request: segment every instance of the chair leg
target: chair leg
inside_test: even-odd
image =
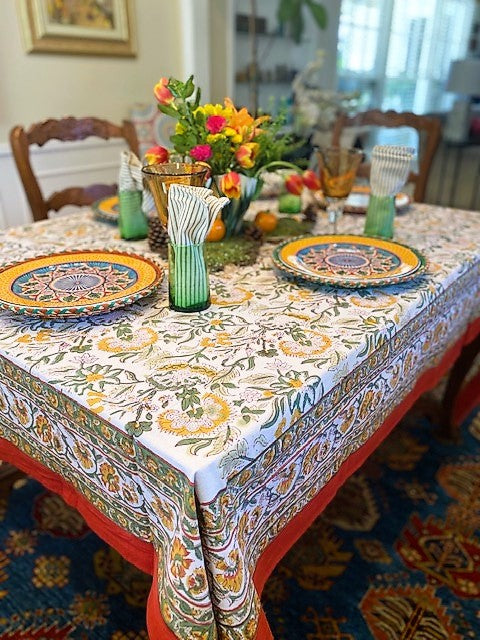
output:
[[[457,442],[460,440],[459,425],[454,425],[454,412],[456,400],[461,387],[467,374],[475,359],[480,352],[480,333],[475,339],[463,348],[450,373],[441,403],[441,412],[437,434],[444,439]]]

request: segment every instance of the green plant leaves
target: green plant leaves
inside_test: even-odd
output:
[[[296,44],[300,44],[305,24],[303,13],[303,7],[308,7],[315,22],[320,29],[325,29],[328,22],[326,9],[323,5],[312,0],[280,0],[277,10],[277,18],[280,23],[289,25],[290,35]]]
[[[311,0],[306,0],[306,5],[310,8],[311,13],[317,24],[320,29],[326,29],[328,22],[327,12],[324,6]]]

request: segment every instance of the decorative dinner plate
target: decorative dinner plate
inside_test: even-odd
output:
[[[333,234],[328,235],[300,237],[283,243],[273,251],[273,261],[280,271],[307,281],[352,288],[387,285],[405,281],[417,276],[424,271],[426,264],[424,257],[417,251],[405,245],[390,241],[366,236]]]
[[[37,257],[9,265],[0,269],[0,308],[6,309],[27,315],[57,318],[91,315],[109,311],[129,304],[155,291],[161,282],[164,274],[163,269],[153,261],[139,255],[116,251],[86,250],[84,251],[67,251]]]
[[[370,187],[367,185],[355,185],[345,202],[344,211],[346,213],[354,213],[365,214],[367,210],[370,196]],[[403,211],[411,202],[409,195],[405,193],[398,193],[395,197],[395,205],[397,212]]]
[[[94,213],[94,218],[112,223],[117,223],[119,214],[119,200],[118,195],[103,198],[92,204],[92,209]]]

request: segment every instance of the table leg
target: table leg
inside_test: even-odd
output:
[[[459,431],[459,425],[454,424],[454,415],[455,404],[458,394],[466,376],[476,357],[480,352],[480,334],[471,342],[464,346],[448,377],[447,384],[441,403],[441,411],[439,419],[438,432],[439,437],[454,442],[458,442],[460,438]]]

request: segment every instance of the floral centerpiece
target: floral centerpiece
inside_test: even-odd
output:
[[[222,216],[228,237],[240,231],[244,214],[251,200],[258,196],[262,185],[260,174],[266,170],[273,170],[280,167],[289,168],[296,172],[302,172],[297,166],[281,159],[295,146],[292,134],[282,132],[285,119],[281,116],[274,119],[268,115],[252,116],[245,107],[237,109],[229,98],[225,98],[224,104],[200,104],[201,92],[195,85],[192,75],[185,83],[173,78],[161,78],[154,88],[154,93],[161,111],[177,120],[175,131],[171,139],[174,150],[184,158],[189,158],[193,161],[207,163],[211,170],[212,178],[220,192],[231,199],[231,204],[223,209]]]

